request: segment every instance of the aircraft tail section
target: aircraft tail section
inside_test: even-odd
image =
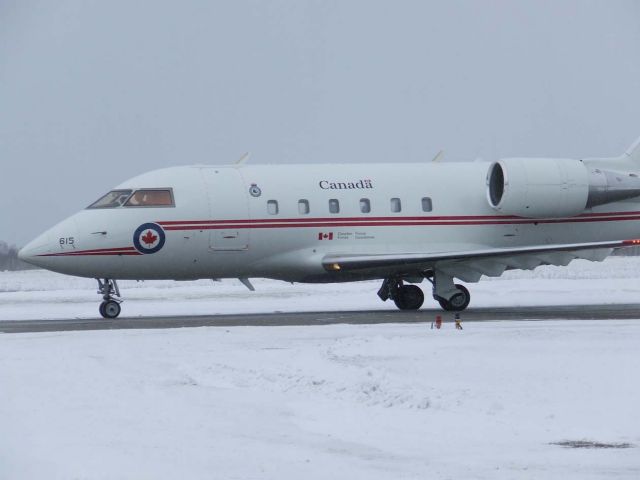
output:
[[[602,158],[583,158],[582,161],[591,168],[600,168],[609,170],[613,170],[621,172],[627,172],[631,171],[636,172],[640,171],[640,136],[629,147],[622,155],[616,157]]]

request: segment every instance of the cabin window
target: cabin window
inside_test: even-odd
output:
[[[109,192],[96,201],[87,208],[91,209],[106,208],[116,208],[122,206],[127,199],[131,194],[133,190],[126,190],[113,190]]]
[[[370,199],[366,198],[362,198],[361,200],[360,198],[360,209],[361,213],[370,213],[371,209]]]
[[[279,208],[277,200],[268,200],[267,203],[267,210],[268,214],[273,215],[275,215],[279,213]]]
[[[423,197],[421,201],[422,206],[422,210],[425,212],[431,212],[432,210],[432,201],[430,197]]]
[[[397,213],[401,211],[401,202],[400,198],[391,198],[390,201],[391,212]]]
[[[340,212],[340,208],[339,201],[338,199],[330,199],[329,202],[329,209],[330,213],[336,214]]]
[[[171,189],[141,189],[134,192],[124,205],[126,207],[168,207],[175,206]]]
[[[298,202],[298,210],[299,214],[309,214],[310,210],[309,201],[305,199],[300,199]]]

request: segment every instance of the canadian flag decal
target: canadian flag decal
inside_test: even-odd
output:
[[[323,233],[325,232],[319,232],[318,235],[318,240],[333,240],[333,232]]]

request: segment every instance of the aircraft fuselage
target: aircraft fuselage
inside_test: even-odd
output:
[[[261,277],[300,282],[341,281],[384,277],[386,273],[374,270],[339,276],[323,267],[322,258],[328,254],[370,254],[430,252],[552,244],[593,242],[637,237],[639,233],[640,205],[636,200],[627,200],[588,209],[578,216],[559,218],[526,218],[498,213],[487,201],[487,175],[490,164],[483,162],[395,164],[216,166],[177,167],[154,171],[128,180],[114,189],[130,193],[142,189],[171,189],[174,204],[159,206],[118,206],[111,208],[88,208],[66,219],[43,234],[22,250],[21,257],[47,269],[76,276],[126,279],[186,279],[240,277]]]

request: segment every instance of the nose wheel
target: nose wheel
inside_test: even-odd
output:
[[[118,317],[121,312],[121,308],[120,304],[121,302],[119,289],[116,280],[112,279],[97,279],[99,287],[97,293],[102,295],[103,301],[99,307],[99,312],[103,318],[112,319]]]
[[[111,301],[102,302],[99,307],[99,311],[102,317],[106,318],[111,319],[118,317],[121,311],[120,304],[113,300],[109,300]]]

